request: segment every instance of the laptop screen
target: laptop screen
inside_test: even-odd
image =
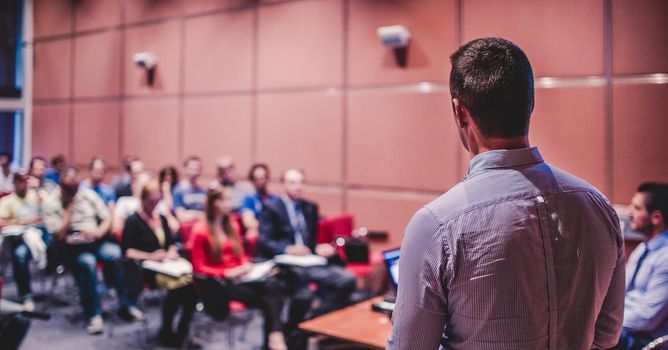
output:
[[[399,256],[400,248],[389,250],[383,252],[383,259],[391,279],[396,289],[397,288],[399,279]]]

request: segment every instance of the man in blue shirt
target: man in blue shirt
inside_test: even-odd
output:
[[[616,349],[640,349],[653,339],[668,334],[668,183],[647,182],[640,185],[629,206],[631,229],[643,234],[647,239],[630,254],[626,267],[626,293],[624,311],[623,331],[619,344]]]
[[[253,233],[257,234],[258,222],[265,202],[278,198],[275,194],[269,193],[267,186],[270,178],[270,172],[268,166],[265,164],[258,163],[253,165],[249,172],[249,181],[253,184],[256,193],[246,196],[243,201],[241,208],[242,220],[244,225],[247,230],[247,233]]]
[[[173,198],[176,218],[181,222],[189,222],[202,219],[204,218],[204,212],[206,197],[206,189],[200,186],[199,180],[202,170],[202,162],[200,158],[196,156],[190,156],[183,162],[185,179],[174,187],[173,192]]]
[[[51,168],[47,169],[44,175],[44,180],[53,182],[57,184],[60,182],[60,173],[64,170],[66,163],[65,157],[61,154],[56,154],[51,160]]]

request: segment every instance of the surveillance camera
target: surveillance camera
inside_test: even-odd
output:
[[[150,52],[142,52],[138,53],[135,53],[132,58],[134,63],[138,66],[144,69],[149,70],[153,69],[157,65],[158,61],[156,56]]]
[[[377,30],[378,37],[385,46],[391,48],[403,48],[407,47],[410,41],[411,37],[411,33],[405,26],[401,25],[394,25],[390,26],[386,26],[380,27]]]

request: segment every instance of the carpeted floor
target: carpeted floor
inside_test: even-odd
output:
[[[46,276],[41,276],[37,273],[33,280],[37,310],[49,312],[52,317],[47,321],[33,320],[28,333],[21,347],[25,350],[78,350],[99,349],[103,350],[162,349],[154,339],[160,325],[160,305],[161,291],[149,292],[142,296],[142,304],[147,317],[147,322],[126,323],[115,316],[117,302],[114,293],[102,290],[104,315],[107,331],[101,335],[88,335],[85,331],[85,326],[72,276],[66,274],[57,279],[51,294],[53,278]],[[234,315],[233,321],[215,322],[202,312],[197,312],[192,325],[193,340],[202,345],[204,349],[236,349],[243,350],[260,349],[262,342],[262,315],[256,310],[247,310]],[[3,298],[16,301],[16,288],[9,275],[3,287]]]

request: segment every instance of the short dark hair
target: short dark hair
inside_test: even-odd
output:
[[[161,183],[166,180],[165,179],[167,175],[170,175],[172,179],[171,178],[170,187],[173,188],[178,182],[179,178],[177,169],[173,166],[169,165],[171,166],[166,166],[160,169],[159,174],[159,182]]]
[[[44,163],[46,166],[47,162],[46,159],[43,157],[39,156],[35,156],[30,160],[29,165],[29,172],[32,172],[34,165],[35,162],[40,161]]]
[[[499,38],[484,38],[471,41],[461,47],[450,56],[452,67],[450,77],[450,90],[452,98],[457,98],[464,107],[470,112],[475,123],[482,134],[487,137],[517,137],[527,135],[529,127],[529,121],[534,105],[534,83],[531,65],[525,53],[515,44],[507,40]]]
[[[248,178],[251,182],[255,180],[254,176],[254,172],[258,169],[262,169],[265,171],[267,178],[269,178],[270,172],[269,168],[266,164],[262,163],[256,163],[251,166],[251,167],[248,174]]]
[[[644,193],[645,195],[645,206],[648,212],[650,213],[656,210],[662,213],[664,224],[668,224],[668,183],[656,182],[644,182],[638,187],[637,192]]]
[[[0,157],[7,157],[8,161],[8,163],[11,163],[13,160],[13,154],[10,152],[2,151],[4,152],[0,152]]]
[[[51,158],[51,166],[55,168],[58,164],[66,163],[65,162],[65,156],[61,154],[57,154]]]

